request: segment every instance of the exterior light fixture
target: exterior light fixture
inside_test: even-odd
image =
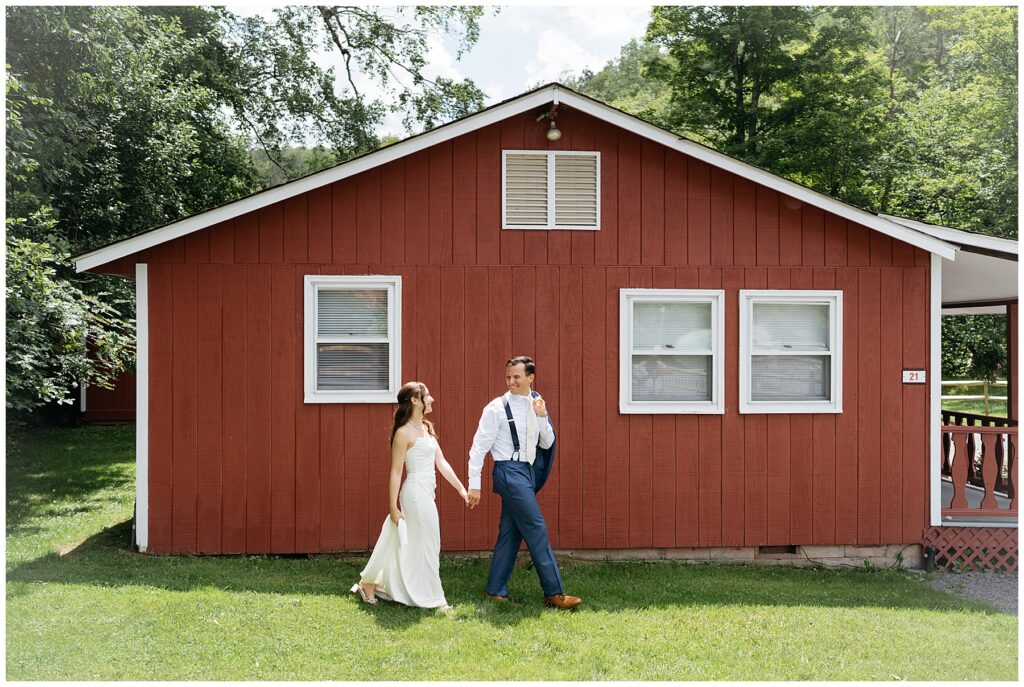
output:
[[[546,134],[546,138],[550,141],[558,141],[562,135],[561,131],[557,128],[554,119],[550,123],[550,127]]]

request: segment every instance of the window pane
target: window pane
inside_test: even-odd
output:
[[[368,343],[366,344],[318,344],[317,349],[317,390],[388,390],[389,343]]]
[[[813,351],[829,350],[829,304],[757,303],[753,303],[753,344],[756,349],[785,349]]]
[[[667,302],[635,302],[634,307],[633,336],[633,348],[642,349],[658,348],[687,351],[696,350],[703,351],[711,348],[711,303]]]
[[[830,400],[830,381],[831,356],[762,356],[756,355],[752,357],[751,401],[826,400]]]
[[[387,291],[383,289],[322,289],[318,290],[318,335],[346,336],[388,335],[388,319],[387,315],[388,299]]]
[[[711,401],[712,356],[667,356],[637,355],[632,357],[632,401]]]

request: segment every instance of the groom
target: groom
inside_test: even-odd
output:
[[[546,605],[563,609],[573,609],[581,603],[581,599],[564,594],[560,572],[548,539],[546,524],[535,497],[547,478],[553,459],[555,436],[544,401],[531,387],[535,374],[535,364],[529,356],[518,356],[506,361],[506,381],[509,392],[485,405],[470,451],[468,501],[471,509],[480,503],[481,473],[485,456],[489,451],[493,459],[493,490],[502,497],[501,517],[487,585],[487,595],[491,600],[508,601],[508,586],[521,541],[525,539],[539,577]]]

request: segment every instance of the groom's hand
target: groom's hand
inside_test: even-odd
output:
[[[474,508],[476,506],[480,503],[481,493],[479,489],[470,489],[468,492],[468,499],[467,501],[470,508]]]

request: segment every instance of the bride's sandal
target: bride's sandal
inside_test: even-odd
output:
[[[377,605],[378,601],[375,597],[369,597],[361,585],[357,582],[350,590],[351,593],[358,594],[364,603],[371,605]]]

